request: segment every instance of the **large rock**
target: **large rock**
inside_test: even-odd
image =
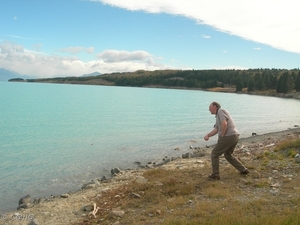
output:
[[[116,209],[112,209],[111,213],[110,211],[110,216],[113,217],[123,217],[125,214],[126,213],[122,210]]]
[[[119,168],[115,168],[111,169],[111,175],[113,176],[121,172]]]
[[[84,184],[83,185],[81,189],[86,189],[95,188],[100,185],[99,181],[96,179],[92,180],[91,181],[91,182]]]
[[[19,206],[23,204],[26,204],[31,202],[31,196],[28,194],[24,196],[19,200]]]

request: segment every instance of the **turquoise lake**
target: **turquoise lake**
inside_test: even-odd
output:
[[[0,82],[0,99],[1,103],[0,118],[0,178],[1,182],[0,197],[0,213],[15,210],[21,197],[29,193],[33,198],[46,197],[80,189],[82,184],[96,178],[100,178],[104,175],[110,178],[110,170],[115,167],[122,169],[136,168],[135,161],[145,164],[165,157],[180,156],[184,153],[189,152],[189,145],[200,147],[216,143],[217,137],[212,137],[208,143],[202,139],[213,127],[216,118],[208,111],[209,104],[213,101],[217,101],[230,112],[240,133],[241,138],[251,136],[252,131],[261,134],[290,129],[300,124],[300,100],[229,93],[218,93],[190,90],[97,86],[54,84]]]

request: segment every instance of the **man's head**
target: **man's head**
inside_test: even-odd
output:
[[[221,106],[218,102],[212,102],[209,106],[209,110],[211,113],[212,114],[216,114],[219,108],[220,110]]]

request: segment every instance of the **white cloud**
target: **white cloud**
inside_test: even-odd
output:
[[[250,40],[271,46],[275,48],[291,52],[300,53],[300,45],[299,41],[300,35],[300,25],[299,2],[294,0],[231,0],[224,0],[220,1],[214,0],[162,0],[149,0],[145,1],[133,0],[92,0],[133,11],[137,10],[152,13],[165,13],[184,16],[193,19],[199,23],[211,26],[218,30]]]
[[[41,44],[34,44],[33,47],[35,51],[39,52],[41,49],[43,45]]]
[[[148,52],[142,51],[135,51],[131,52],[127,51],[109,50],[107,50],[103,52],[99,54],[98,53],[98,58],[103,60],[106,62],[113,62],[132,61],[152,61],[152,57]]]
[[[40,40],[42,39],[36,38],[28,37],[13,35],[6,35],[6,36],[17,39],[21,39],[34,40]]]
[[[202,37],[206,39],[210,39],[212,37],[207,35],[202,35]]]
[[[256,48],[253,49],[256,50],[258,51],[262,49],[260,47],[256,47]]]
[[[64,48],[57,51],[62,52],[74,54],[76,54],[80,52],[88,52],[86,53],[92,54],[94,51],[94,47],[90,47],[88,48],[78,46],[76,47],[72,47]]]
[[[215,69],[224,70],[234,70],[232,69],[239,70],[245,70],[249,69],[249,68],[238,66],[214,66]]]
[[[98,71],[102,73],[120,72],[129,71],[134,71],[142,69],[145,70],[150,70],[171,69],[171,67],[166,66],[156,63],[154,58],[150,53],[143,51],[136,51],[132,52],[112,50],[105,51],[99,54],[98,53],[99,60],[84,62],[75,57],[64,57],[41,54],[41,53],[24,49],[23,46],[7,42],[3,43],[0,43],[0,65],[5,65],[5,68],[13,70],[23,75],[29,75],[43,78],[57,76],[77,76]]]
[[[97,55],[99,60],[90,63],[92,68],[97,68],[97,70],[101,71],[105,70],[113,72],[118,72],[142,70],[149,70],[172,69],[172,67],[163,65],[156,62],[162,59],[160,58],[154,59],[154,57],[149,53],[145,51],[133,51],[131,52],[127,51],[111,50],[107,50],[102,52]]]

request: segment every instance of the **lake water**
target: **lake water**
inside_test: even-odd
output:
[[[1,170],[0,177],[1,186],[0,193],[0,213],[15,210],[21,197],[29,193],[33,198],[46,197],[80,189],[82,184],[96,178],[100,178],[104,175],[109,177],[111,168],[117,167],[121,169],[136,168],[135,161],[139,161],[143,164],[165,157],[179,156],[189,151],[189,145],[200,147],[216,143],[217,137],[213,138],[207,143],[202,139],[213,127],[216,118],[208,112],[208,106],[213,101],[217,101],[231,113],[239,130],[241,137],[250,137],[252,132],[260,134],[289,129],[300,123],[300,100],[227,93],[216,93],[203,91],[141,88],[78,85],[0,82],[0,166]],[[173,151],[178,147],[180,151]]]

